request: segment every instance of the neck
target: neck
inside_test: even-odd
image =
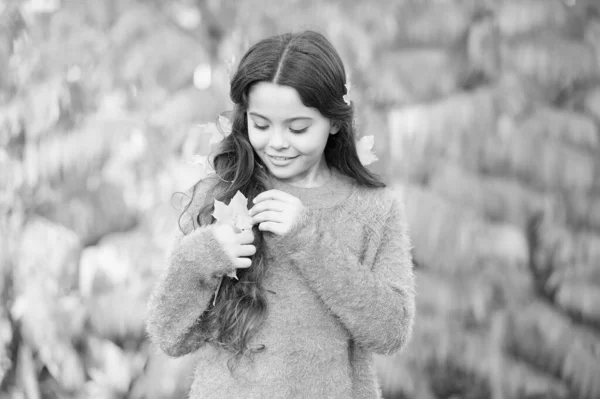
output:
[[[319,173],[314,176],[307,177],[307,178],[300,181],[294,182],[289,182],[288,184],[296,187],[305,188],[314,188],[322,186],[326,184],[330,181],[332,177],[332,173],[331,169],[327,166],[323,167],[325,168],[319,170]]]
[[[327,164],[323,155],[321,159],[317,168],[307,170],[305,175],[301,176],[300,178],[296,177],[295,180],[282,180],[283,183],[288,184],[295,187],[306,188],[314,188],[322,186],[328,182],[332,177],[332,170]]]

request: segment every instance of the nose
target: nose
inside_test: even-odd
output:
[[[274,149],[276,150],[288,148],[289,144],[286,137],[285,132],[283,129],[273,129],[272,132],[269,142],[269,146]]]

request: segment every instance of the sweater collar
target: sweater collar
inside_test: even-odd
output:
[[[302,201],[303,205],[311,209],[331,208],[341,203],[350,196],[356,187],[353,179],[341,173],[335,168],[331,168],[332,174],[330,178],[321,186],[308,188],[294,186],[290,184],[274,178],[272,180],[272,188],[288,193],[298,198]]]

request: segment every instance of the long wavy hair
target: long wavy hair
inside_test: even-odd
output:
[[[381,181],[361,164],[356,150],[353,107],[344,102],[346,72],[338,52],[322,34],[312,31],[305,31],[297,33],[287,33],[266,38],[252,46],[243,57],[230,81],[230,97],[234,104],[234,111],[229,115],[232,125],[232,131],[222,142],[215,154],[212,163],[218,178],[209,191],[203,206],[194,218],[199,225],[213,224],[214,199],[228,203],[238,190],[251,201],[255,196],[271,187],[269,171],[254,151],[248,136],[247,113],[250,88],[258,82],[270,82],[296,89],[304,105],[316,109],[340,128],[338,133],[329,137],[324,152],[327,164],[355,180],[358,184],[371,187],[385,187]],[[234,354],[233,359],[265,349],[261,346],[249,347],[250,340],[266,318],[268,305],[262,281],[269,266],[263,244],[263,233],[254,226],[256,252],[252,259],[252,267],[237,270],[238,280],[224,277],[214,303],[201,315],[201,320],[212,334],[209,340],[223,347]]]

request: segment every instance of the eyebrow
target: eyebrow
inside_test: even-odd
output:
[[[292,122],[298,120],[312,120],[313,118],[306,116],[299,116],[297,117],[293,117],[285,120],[283,121],[287,123]],[[271,122],[268,118],[255,112],[249,112],[249,115],[256,116]]]

